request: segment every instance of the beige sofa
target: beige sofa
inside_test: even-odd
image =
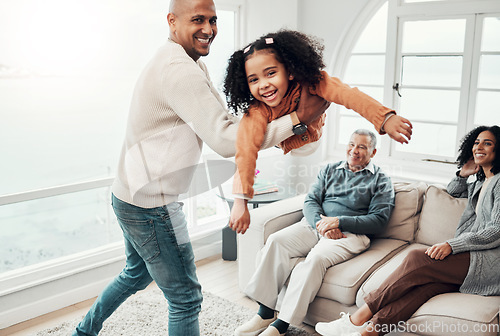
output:
[[[462,212],[466,204],[466,199],[456,199],[448,195],[443,187],[421,183],[395,183],[396,200],[394,210],[385,233],[372,240],[371,247],[363,253],[348,261],[332,267],[327,271],[322,285],[314,301],[310,304],[305,322],[314,326],[318,321],[328,321],[338,318],[340,312],[354,312],[363,302],[364,296],[379,285],[400,263],[410,250],[444,241],[453,235]],[[488,297],[458,293],[450,293],[434,297],[422,306],[410,319],[407,324],[398,325],[405,335],[500,335],[499,324],[500,296]],[[299,221],[302,217],[302,209],[304,194],[256,209],[251,212],[252,223],[246,234],[238,236],[239,287],[243,291],[254,271],[261,250],[270,234]]]

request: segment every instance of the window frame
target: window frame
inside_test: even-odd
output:
[[[475,33],[480,41],[483,18],[494,16],[500,11],[500,5],[499,1],[483,0],[448,0],[414,3],[406,3],[402,0],[373,0],[368,3],[359,14],[356,19],[340,40],[332,56],[329,68],[333,74],[343,79],[350,58],[356,43],[371,19],[384,4],[388,3],[385,62],[384,95],[382,103],[398,111],[399,104],[393,85],[399,81],[399,76],[401,63],[400,44],[400,30],[402,22],[418,18],[427,20],[432,19],[460,17],[469,16],[466,26],[462,68],[468,61],[473,65],[466,71],[462,70],[463,76],[461,80],[459,114],[457,129],[456,145],[473,123],[474,115],[471,111],[475,108],[480,47],[478,42],[472,43]],[[385,136],[380,139],[380,144],[375,161],[387,168],[389,174],[399,177],[405,180],[424,180],[432,182],[444,183],[455,169],[454,158],[399,152],[395,156],[395,144],[389,137]],[[327,161],[344,157],[344,146],[336,136],[342,126],[339,121],[340,115],[338,107],[333,107],[335,114],[335,123],[329,127],[327,134],[329,145],[324,147],[323,156]],[[430,173],[420,173],[426,170]]]

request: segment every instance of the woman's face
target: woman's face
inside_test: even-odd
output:
[[[247,81],[251,93],[253,97],[271,107],[274,107],[278,105],[287,93],[289,82],[293,77],[289,75],[283,64],[277,60],[274,54],[265,49],[257,51],[246,60],[245,67],[247,77]]]
[[[484,131],[478,135],[473,146],[472,153],[473,151],[474,162],[482,167],[484,171],[489,171],[492,167],[495,156],[495,151],[496,139],[493,134],[489,131]]]

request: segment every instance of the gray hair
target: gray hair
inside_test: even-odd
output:
[[[353,134],[355,134],[369,136],[370,138],[370,146],[373,151],[376,147],[377,143],[377,139],[375,133],[366,129],[358,129],[353,132]]]

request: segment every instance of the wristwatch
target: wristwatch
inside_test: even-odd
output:
[[[297,116],[295,111],[290,114],[292,120],[293,126],[292,130],[295,135],[299,135],[304,134],[307,130],[307,125],[306,125],[299,120]]]
[[[300,135],[304,134],[307,130],[307,125],[305,125],[305,124],[301,122],[293,126],[292,130],[295,135]]]

